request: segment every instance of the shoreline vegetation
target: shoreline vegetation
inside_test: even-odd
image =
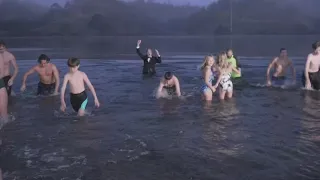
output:
[[[199,7],[187,5],[175,6],[171,4],[165,4],[157,3],[152,0],[147,1],[141,0],[126,2],[115,0],[73,0],[63,5],[55,3],[48,7],[27,1],[15,0],[2,0],[0,4],[0,36],[4,38],[17,37],[118,37],[136,37],[140,36],[151,37],[185,37],[192,38],[233,36],[231,37],[244,36],[274,36],[279,35],[283,36],[316,35],[320,35],[320,19],[317,15],[317,9],[320,5],[320,0],[310,0],[301,4],[301,2],[294,0],[282,0],[281,2],[277,0],[232,0],[232,32],[230,31],[231,7],[230,0],[222,0],[212,3],[205,7]]]

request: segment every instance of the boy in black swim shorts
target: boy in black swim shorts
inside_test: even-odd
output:
[[[65,111],[66,108],[65,97],[64,97],[67,84],[69,83],[70,91],[70,101],[73,108],[78,114],[79,116],[83,116],[85,112],[85,110],[88,100],[87,95],[85,89],[85,84],[86,84],[92,93],[94,97],[95,106],[98,107],[100,106],[95,90],[93,86],[87,76],[84,72],[78,70],[78,69],[80,65],[80,60],[76,58],[69,58],[68,61],[69,71],[64,77],[63,84],[61,90],[61,111]]]

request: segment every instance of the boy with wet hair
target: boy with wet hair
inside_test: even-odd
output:
[[[86,84],[92,93],[94,97],[95,106],[98,107],[100,106],[95,90],[93,86],[87,76],[84,72],[78,70],[80,65],[80,60],[77,58],[72,57],[74,58],[69,58],[67,63],[69,68],[69,72],[64,76],[63,84],[61,90],[61,106],[60,110],[64,112],[66,108],[65,97],[65,92],[67,84],[69,83],[70,91],[70,101],[73,108],[75,112],[77,112],[79,116],[84,116],[85,112],[85,110],[88,100],[87,95],[85,89],[85,84]]]

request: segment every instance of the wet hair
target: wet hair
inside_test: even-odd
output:
[[[48,63],[50,60],[50,59],[47,55],[43,54],[41,54],[38,58],[38,63],[41,63],[42,60],[46,60]]]
[[[312,49],[316,50],[319,46],[320,48],[320,41],[317,41],[312,44]]]
[[[227,59],[226,52],[220,52],[217,56],[217,64],[219,68],[224,69],[228,67],[228,63]]]
[[[67,63],[69,67],[75,67],[80,65],[80,60],[78,58],[72,57],[70,58],[69,58]]]
[[[172,79],[173,75],[171,72],[167,72],[164,74],[164,78],[167,80],[168,80]]]
[[[201,71],[202,70],[207,66],[209,58],[213,58],[214,60],[214,55],[210,54],[211,55],[207,55],[205,56],[203,61],[200,67]]]
[[[233,51],[231,48],[227,48],[229,49],[226,49],[226,52]]]
[[[283,51],[288,50],[285,48],[280,48],[280,53]]]
[[[6,47],[6,45],[4,41],[0,40],[0,46],[2,46]]]

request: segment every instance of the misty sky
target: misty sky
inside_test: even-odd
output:
[[[216,1],[214,0],[156,0],[154,1],[161,2],[169,2],[173,4],[186,4],[188,2],[193,5],[198,5],[203,6],[207,5],[211,2]],[[50,5],[56,2],[60,3],[60,4],[64,5],[64,3],[68,0],[30,0],[31,1],[37,2],[37,3],[46,5]],[[27,0],[25,0],[27,1],[29,1]]]

